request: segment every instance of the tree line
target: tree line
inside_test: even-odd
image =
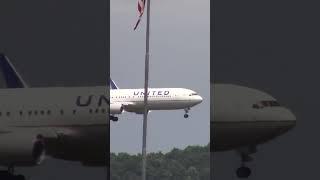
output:
[[[171,152],[165,153],[160,152],[154,153],[149,153],[147,156],[147,179],[150,180],[208,180],[210,177],[210,151],[209,144],[205,146],[189,146],[182,150],[175,148],[170,151]],[[133,155],[126,153],[110,153],[110,174],[111,180],[141,180],[141,161],[142,159],[141,154]]]

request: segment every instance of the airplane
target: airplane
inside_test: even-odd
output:
[[[211,149],[216,152],[235,150],[238,152],[241,158],[241,166],[236,171],[237,176],[240,178],[248,178],[251,174],[251,169],[246,166],[246,162],[252,161],[253,159],[250,155],[257,152],[257,145],[265,143],[291,130],[296,124],[296,117],[288,108],[281,105],[279,103],[274,97],[262,91],[255,89],[232,84],[222,84],[216,83],[211,86],[211,92],[213,95],[213,109],[211,112],[211,136]]]
[[[0,90],[0,164],[8,169],[0,172],[0,179],[6,179],[25,180],[24,175],[15,175],[14,168],[18,166],[36,166],[42,164],[47,157],[79,162],[86,166],[106,166],[108,157],[108,128],[110,115],[119,114],[124,110],[141,114],[141,105],[143,98],[143,90],[121,90],[112,82],[110,93],[113,98],[109,101],[108,95],[109,86],[79,87],[57,87],[35,88],[30,87],[22,78],[8,58],[0,53],[0,71],[6,87]],[[244,163],[253,159],[249,156],[256,151],[256,146],[266,142],[292,129],[296,123],[296,118],[290,110],[282,106],[270,95],[261,91],[241,86],[226,84],[215,84],[213,93],[213,113],[211,121],[212,145],[215,152],[235,149],[240,153],[243,163],[237,171],[238,177],[249,177],[251,170]],[[193,91],[185,89],[154,89],[150,88],[149,95],[149,110],[168,109],[185,109],[186,113],[193,106],[201,102],[202,98]],[[175,101],[171,105],[168,100],[171,99]],[[183,103],[174,103],[181,99]]]
[[[0,54],[0,75],[3,79],[5,87],[0,90],[0,165],[8,169],[0,171],[0,179],[20,180],[24,180],[25,176],[21,174],[15,174],[14,168],[19,166],[30,167],[39,165],[48,157],[70,161],[80,162],[85,166],[106,166],[108,163],[109,129],[108,131],[109,117],[109,85],[104,86],[86,87],[58,87],[32,88],[23,80],[21,75],[16,70],[11,62],[4,54]]]
[[[189,117],[188,113],[191,108],[192,107],[202,102],[203,98],[194,91],[188,89],[180,88],[148,88],[148,110],[170,110],[185,109],[184,119]],[[118,117],[114,116],[117,114],[121,114],[123,111],[132,112],[139,114],[144,114],[144,89],[119,89],[115,82],[110,79],[110,88],[111,86],[110,95],[110,120],[114,121],[118,121]]]

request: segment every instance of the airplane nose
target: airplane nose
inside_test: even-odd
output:
[[[271,131],[268,133],[275,135],[280,135],[285,133],[290,130],[296,126],[296,117],[289,109],[285,108],[281,108],[277,109],[274,109],[272,110],[273,112],[269,114],[269,120],[271,120],[270,123],[272,124],[273,128],[268,129]]]
[[[290,110],[286,108],[283,108],[278,111],[274,111],[274,114],[273,115],[275,120],[281,121],[285,121],[290,122],[293,124],[297,123],[296,122],[296,117]]]
[[[285,109],[283,113],[283,114],[280,115],[281,119],[288,122],[287,127],[289,129],[293,128],[296,124],[296,117],[289,109]]]
[[[287,109],[287,111],[285,117],[285,118],[294,122],[296,122],[296,117],[291,111]]]
[[[198,96],[197,95],[196,100],[198,104],[202,102],[203,100],[204,99],[200,96]]]
[[[296,117],[289,109],[282,107],[276,107],[274,108],[264,108],[254,112],[255,116],[252,121],[248,121],[250,116],[245,116],[242,120],[241,115],[229,116],[228,119],[221,119],[217,122],[211,121],[214,125],[212,127],[214,128],[212,137],[214,137],[216,145],[219,150],[230,150],[238,147],[242,147],[254,144],[260,144],[268,141],[287,132],[296,126]],[[215,114],[215,118],[218,119],[220,115]],[[233,121],[227,121],[231,118],[236,119]],[[217,113],[217,111],[214,112]]]
[[[258,119],[263,121],[264,120],[274,122],[286,122],[289,124],[295,125],[296,121],[296,117],[292,112],[292,111],[286,108],[282,107],[280,108],[274,108],[262,110],[260,115],[259,115]]]

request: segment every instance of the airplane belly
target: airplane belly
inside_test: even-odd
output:
[[[253,122],[247,121],[249,122],[211,122],[211,126],[213,129],[211,132],[211,137],[213,140],[213,147],[214,151],[221,151],[230,150],[245,146],[254,145],[260,144],[272,139],[286,132],[292,128],[296,123],[292,121],[257,121]]]
[[[169,110],[182,109],[186,108],[190,106],[188,101],[152,101],[154,102],[149,102],[149,108],[152,110]]]

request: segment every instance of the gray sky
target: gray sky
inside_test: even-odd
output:
[[[210,25],[209,8],[210,0],[203,0],[195,2],[191,0],[163,0],[159,1],[152,1],[151,6],[151,31],[150,48],[151,52],[150,63],[150,87],[177,87],[188,88],[197,91],[205,99],[201,104],[191,109],[189,120],[183,118],[184,110],[166,111],[153,111],[149,114],[148,135],[148,152],[155,151],[162,151],[166,152],[175,147],[179,148],[183,148],[189,145],[204,145],[209,143],[209,134],[210,130],[209,115],[209,59]],[[145,27],[146,17],[145,15],[137,30],[133,32],[133,28],[138,16],[137,9],[137,2],[125,0],[111,0],[111,49],[110,72],[112,78],[120,88],[143,88],[144,82]],[[131,113],[126,113],[119,116],[120,120],[116,123],[111,123],[111,152],[118,152],[141,153],[142,131],[142,116]]]

